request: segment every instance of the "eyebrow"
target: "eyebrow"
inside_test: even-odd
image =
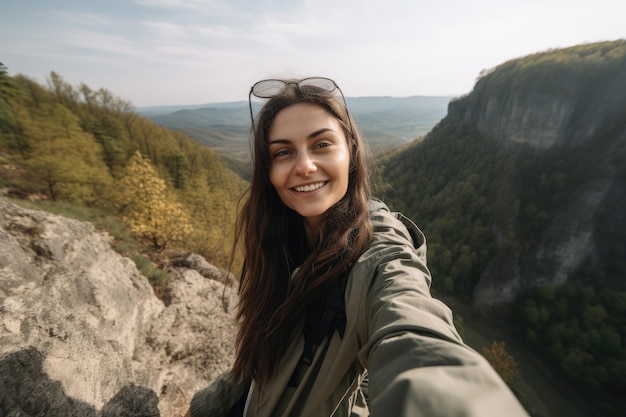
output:
[[[327,132],[334,132],[334,130],[330,128],[322,128],[316,131],[315,131],[307,136],[307,140],[311,140],[320,135]],[[288,139],[273,139],[269,141],[268,140],[268,145],[271,145],[277,143],[279,144],[284,143],[288,143],[292,142]]]

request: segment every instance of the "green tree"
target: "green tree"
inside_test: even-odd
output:
[[[96,116],[91,118],[91,122],[88,124],[88,128],[101,146],[105,162],[111,174],[114,175],[117,171],[124,164],[124,160],[126,156],[122,128],[117,119],[105,113],[101,113]]]
[[[72,85],[64,81],[60,75],[53,71],[49,75],[48,84],[49,88],[55,95],[57,102],[73,110],[77,108],[79,94]]]
[[[178,150],[173,153],[169,155],[165,158],[165,163],[171,176],[174,187],[178,189],[182,189],[186,185],[189,175],[191,166],[188,160],[183,152]]]
[[[19,151],[23,155],[27,148],[20,131],[20,125],[19,120],[14,109],[14,101],[22,94],[13,79],[9,76],[7,68],[0,62],[0,143],[4,142],[9,148]]]
[[[107,174],[102,163],[102,157],[97,145],[91,136],[81,130],[78,117],[62,105],[56,104],[43,104],[34,111],[23,115],[23,133],[29,149],[25,165],[36,179],[41,188],[33,190],[46,194],[52,200],[64,199],[92,204],[101,198],[106,199],[111,178]]]

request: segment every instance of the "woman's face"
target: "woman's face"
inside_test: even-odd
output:
[[[339,121],[322,107],[314,104],[300,103],[281,110],[274,119],[268,138],[269,154],[271,162],[269,176],[271,182],[284,204],[304,217],[307,230],[312,230],[318,227],[322,215],[332,206],[342,199],[347,192],[350,164],[350,153],[346,137]]]

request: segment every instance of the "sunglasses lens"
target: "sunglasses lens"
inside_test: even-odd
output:
[[[286,84],[280,80],[266,80],[258,82],[254,85],[252,89],[252,93],[257,97],[262,98],[270,98],[282,91]]]
[[[298,83],[298,87],[306,91],[308,87],[309,88],[314,91],[316,90],[328,93],[335,91],[335,84],[332,80],[325,78],[308,78],[302,80]]]

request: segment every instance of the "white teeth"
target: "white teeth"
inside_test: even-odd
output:
[[[316,190],[324,186],[324,182],[319,182],[321,183],[312,184],[304,186],[293,188],[298,192],[308,192]]]

